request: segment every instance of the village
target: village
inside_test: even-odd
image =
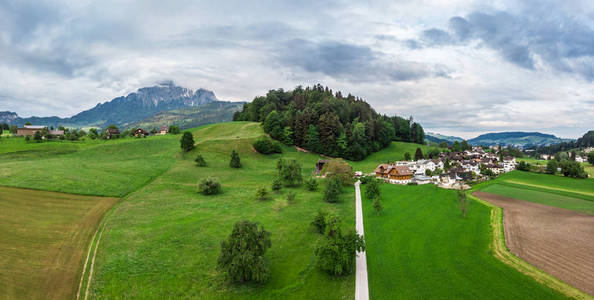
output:
[[[516,160],[514,157],[501,157],[491,152],[486,151],[481,147],[472,147],[472,149],[461,152],[442,152],[436,158],[430,159],[421,159],[414,161],[410,160],[390,162],[379,165],[371,175],[384,180],[389,183],[396,184],[415,184],[419,185],[431,183],[444,188],[461,189],[467,188],[469,182],[487,180],[497,175],[515,170]]]

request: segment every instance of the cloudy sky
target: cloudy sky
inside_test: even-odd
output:
[[[485,132],[518,130],[551,133],[564,137],[578,137],[594,126],[594,1],[481,1],[463,0],[383,1],[88,1],[21,1],[5,0],[0,2],[0,110],[16,111],[20,116],[69,116],[111,99],[164,80],[172,80],[184,87],[211,89],[221,100],[248,101],[270,89],[319,83],[364,98],[381,113],[415,117],[429,131],[469,137]]]

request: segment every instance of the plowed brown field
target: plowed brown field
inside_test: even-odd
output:
[[[504,209],[503,220],[506,245],[512,253],[548,273],[589,294],[594,296],[594,216],[568,210],[506,197],[484,192],[477,191],[472,194]]]

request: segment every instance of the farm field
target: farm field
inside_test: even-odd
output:
[[[76,142],[67,142],[57,141],[38,143],[27,143],[21,138],[11,138],[0,142],[4,143],[10,140],[9,145],[13,152],[6,152],[0,155],[0,185],[79,194],[121,197],[137,189],[165,171],[175,162],[175,156],[179,147],[179,136],[168,136],[151,137],[144,139],[125,139],[110,141],[91,140]],[[1,147],[3,152],[7,148]]]
[[[594,256],[588,254],[594,253],[594,216],[580,213],[547,205],[519,200],[477,190],[473,195],[503,208],[503,221],[506,245],[512,253],[550,274],[589,294],[594,296]]]
[[[354,292],[354,275],[333,278],[317,268],[314,249],[321,236],[312,232],[310,223],[320,207],[332,211],[341,216],[343,228],[354,229],[354,187],[345,188],[341,203],[329,204],[322,200],[322,192],[308,192],[304,187],[286,188],[279,194],[273,194],[273,199],[263,202],[254,199],[255,190],[262,185],[269,188],[276,171],[276,161],[281,155],[263,155],[255,152],[250,145],[263,133],[258,123],[236,122],[210,125],[191,130],[197,143],[196,149],[179,158],[173,167],[153,182],[132,194],[113,210],[107,222],[96,258],[95,271],[90,289],[90,298],[198,298],[202,299],[255,298],[312,299],[322,297],[329,299],[353,298]],[[262,285],[237,286],[227,283],[221,273],[216,270],[216,262],[220,249],[220,242],[228,236],[235,222],[244,219],[258,222],[271,232],[272,246],[265,255],[271,269],[270,281]],[[282,158],[294,158],[302,163],[305,177],[311,173],[319,156],[313,154],[298,152],[293,148],[283,147]],[[224,192],[214,196],[204,196],[196,193],[198,180],[210,176],[219,178]],[[230,153],[233,148],[238,151],[243,165],[240,169],[229,168]],[[193,161],[198,152],[203,155],[208,164],[205,168],[196,167]],[[295,203],[290,204],[286,201],[287,191],[297,192]]]
[[[469,298],[492,299],[549,299],[564,298],[560,294],[546,287],[495,258],[490,247],[493,238],[490,223],[490,208],[472,200],[468,209],[467,218],[463,218],[457,203],[456,191],[440,189],[430,185],[418,186],[405,186],[381,184],[384,212],[378,216],[373,209],[370,201],[363,199],[370,295],[371,299],[426,299],[431,298],[450,299]]]
[[[404,160],[404,156],[406,152],[410,153],[411,157],[414,157],[417,148],[420,147],[424,155],[427,155],[431,149],[440,149],[438,148],[419,144],[400,142],[392,142],[389,146],[368,156],[363,161],[349,161],[349,164],[353,167],[355,171],[361,171],[364,173],[372,173],[379,164],[400,160]]]
[[[555,193],[548,192],[544,190],[528,189],[524,188],[520,185],[500,184],[492,184],[480,189],[481,191],[516,199],[521,200],[538,203],[580,212],[594,215],[594,201],[587,200]]]
[[[87,253],[88,243],[106,211],[116,203],[117,198],[95,197],[22,189],[0,187],[0,299],[71,299],[75,297],[81,270]]]

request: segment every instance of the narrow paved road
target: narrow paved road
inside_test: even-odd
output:
[[[366,257],[365,251],[358,253],[356,260],[356,281],[355,300],[365,300],[369,299],[368,284],[368,279]],[[364,231],[363,218],[361,198],[360,187],[360,181],[355,182],[356,204],[356,232],[360,235],[364,236]]]

